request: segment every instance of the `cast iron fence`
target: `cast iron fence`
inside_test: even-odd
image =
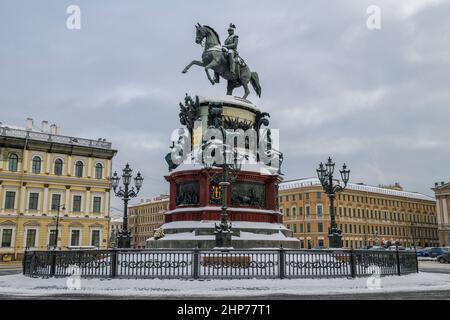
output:
[[[382,275],[402,275],[418,272],[418,264],[415,252],[405,251],[349,250],[281,250],[178,250],[172,249],[132,250],[115,249],[111,250],[38,251],[25,251],[23,263],[23,274],[32,277],[66,277],[77,274],[85,278],[166,278],[178,279],[183,278],[203,279],[282,278],[331,278],[344,277],[351,278],[371,275],[375,273]]]

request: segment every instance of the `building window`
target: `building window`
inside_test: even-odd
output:
[[[5,229],[7,228],[0,230],[2,234],[1,241],[1,247],[5,248],[9,248],[12,247],[12,235],[13,229]]]
[[[37,230],[35,229],[28,229],[26,235],[26,248],[31,248],[36,247],[36,238]]]
[[[310,213],[311,215],[310,210],[310,206],[306,206],[306,217],[310,217]]]
[[[286,208],[286,216],[289,217],[290,215],[290,209],[288,208]]]
[[[299,232],[302,233],[303,233],[303,224],[302,222],[299,226]]]
[[[318,200],[319,199],[321,198],[321,192],[317,192],[316,195]]]
[[[79,195],[75,195],[73,198],[73,207],[72,205],[73,210],[71,211],[76,212],[81,212],[81,203],[82,197]]]
[[[100,230],[91,230],[91,246],[100,247]]]
[[[96,213],[100,213],[101,209],[101,199],[102,201],[101,197],[95,196],[93,199],[93,212]]]
[[[79,246],[80,244],[80,239],[81,231],[79,230],[71,230],[71,238],[70,242],[71,246]]]
[[[299,215],[302,216],[303,214],[303,207],[299,207]]]
[[[318,232],[323,232],[323,223],[318,223]]]
[[[325,247],[324,246],[324,240],[320,239],[318,241],[318,246],[321,248]]]
[[[292,215],[295,220],[296,217],[296,207],[292,207]]]
[[[323,216],[323,206],[320,204],[318,204],[317,207],[317,216],[318,218],[322,218]]]
[[[286,195],[285,198],[286,201],[289,201],[289,195]]]
[[[296,200],[296,196],[294,193],[292,196],[292,200],[295,201]]]
[[[54,174],[57,175],[62,175],[63,169],[63,161],[60,159],[56,159],[54,165]]]
[[[10,154],[8,158],[8,167],[9,171],[16,172],[18,169],[18,158],[17,154],[13,154],[15,153],[11,154]]]
[[[58,210],[60,206],[61,202],[61,195],[59,194],[52,194],[52,197],[51,210]]]
[[[83,175],[84,165],[82,161],[77,161],[75,165],[75,176],[78,177],[83,177]]]
[[[311,224],[309,223],[307,223],[306,226],[307,231],[305,232],[310,233],[311,231]]]
[[[39,198],[39,193],[30,193],[29,196],[29,204],[28,209],[31,210],[38,210]]]
[[[41,172],[41,162],[42,162],[40,157],[38,156],[34,156],[32,160],[32,173],[36,174],[40,174]]]
[[[49,238],[48,244],[49,246],[56,247],[57,245],[56,233],[56,229],[51,229],[53,230],[49,230],[49,236],[48,240]]]
[[[293,224],[293,233],[297,233],[297,225],[295,224]]]
[[[103,173],[103,168],[102,164],[98,163],[97,163],[95,167],[95,178],[98,179],[102,179]]]
[[[339,216],[342,217],[342,207],[339,207]]]
[[[5,196],[5,209],[9,209],[11,210],[15,209],[15,198],[16,192],[12,191],[6,191]]]

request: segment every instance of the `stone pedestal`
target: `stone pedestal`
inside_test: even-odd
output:
[[[282,215],[278,209],[278,184],[283,180],[278,168],[271,165],[277,161],[269,164],[263,163],[255,152],[246,153],[248,161],[243,163],[240,171],[236,178],[226,190],[227,221],[232,225],[231,232],[221,235],[215,232],[215,224],[220,224],[222,197],[220,183],[211,178],[211,171],[221,172],[222,168],[213,166],[212,170],[206,170],[204,164],[191,159],[198,159],[197,154],[203,150],[205,143],[202,133],[206,129],[218,124],[226,130],[236,129],[260,131],[262,126],[268,126],[268,117],[249,101],[229,96],[222,98],[198,98],[195,106],[187,105],[188,115],[196,121],[196,127],[192,126],[192,150],[184,162],[177,166],[171,166],[171,171],[165,178],[170,184],[170,199],[169,210],[165,213],[164,236],[158,240],[151,238],[147,240],[147,248],[216,248],[216,239],[223,243],[219,247],[249,248],[277,248],[281,245],[285,248],[300,248],[300,241],[292,237],[292,232],[282,225]],[[182,123],[187,123],[185,117]]]

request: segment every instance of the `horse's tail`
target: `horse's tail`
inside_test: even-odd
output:
[[[259,97],[261,97],[261,87],[259,81],[259,77],[257,72],[251,72],[251,83],[254,89],[258,96]]]

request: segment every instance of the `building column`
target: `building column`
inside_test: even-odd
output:
[[[446,196],[445,196],[440,200],[442,201],[443,217],[443,224],[447,225],[449,224],[449,220],[448,218],[449,214],[448,209]]]
[[[28,150],[24,150],[23,152],[22,167],[22,171],[28,171],[28,155],[29,151]]]
[[[85,210],[84,210],[86,215],[90,215],[90,211],[91,199],[90,201],[91,195],[90,188],[87,188],[86,195],[85,206]]]
[[[69,176],[71,175],[72,163],[72,157],[70,154],[67,158],[67,175]]]
[[[0,208],[2,208],[4,204],[3,192],[1,191],[3,191],[2,188],[2,183],[0,180]]]
[[[45,185],[44,186],[43,202],[42,213],[48,214],[50,210],[48,210],[48,189],[49,185],[47,184]]]
[[[19,213],[25,213],[26,197],[26,188],[23,184],[20,189],[20,198],[19,209]]]
[[[109,211],[110,201],[110,191],[108,190],[105,192],[104,207],[105,216],[109,217],[110,215]]]
[[[87,167],[88,165],[87,170],[87,177],[90,178],[92,177],[92,159],[90,156],[88,159]]]
[[[69,206],[71,206],[70,199],[70,186],[66,186],[65,199],[65,214],[68,215],[69,213]]]
[[[46,162],[46,174],[50,174],[51,166],[51,154],[49,153],[47,153]]]
[[[437,223],[439,227],[442,223],[442,215],[441,217],[442,211],[440,203],[441,202],[439,197],[437,197],[436,205],[437,219]]]
[[[4,155],[4,151],[2,148],[0,151],[0,171],[4,169],[3,168],[4,162],[7,162],[7,156],[6,152]],[[2,160],[4,159],[4,156],[6,161]]]

